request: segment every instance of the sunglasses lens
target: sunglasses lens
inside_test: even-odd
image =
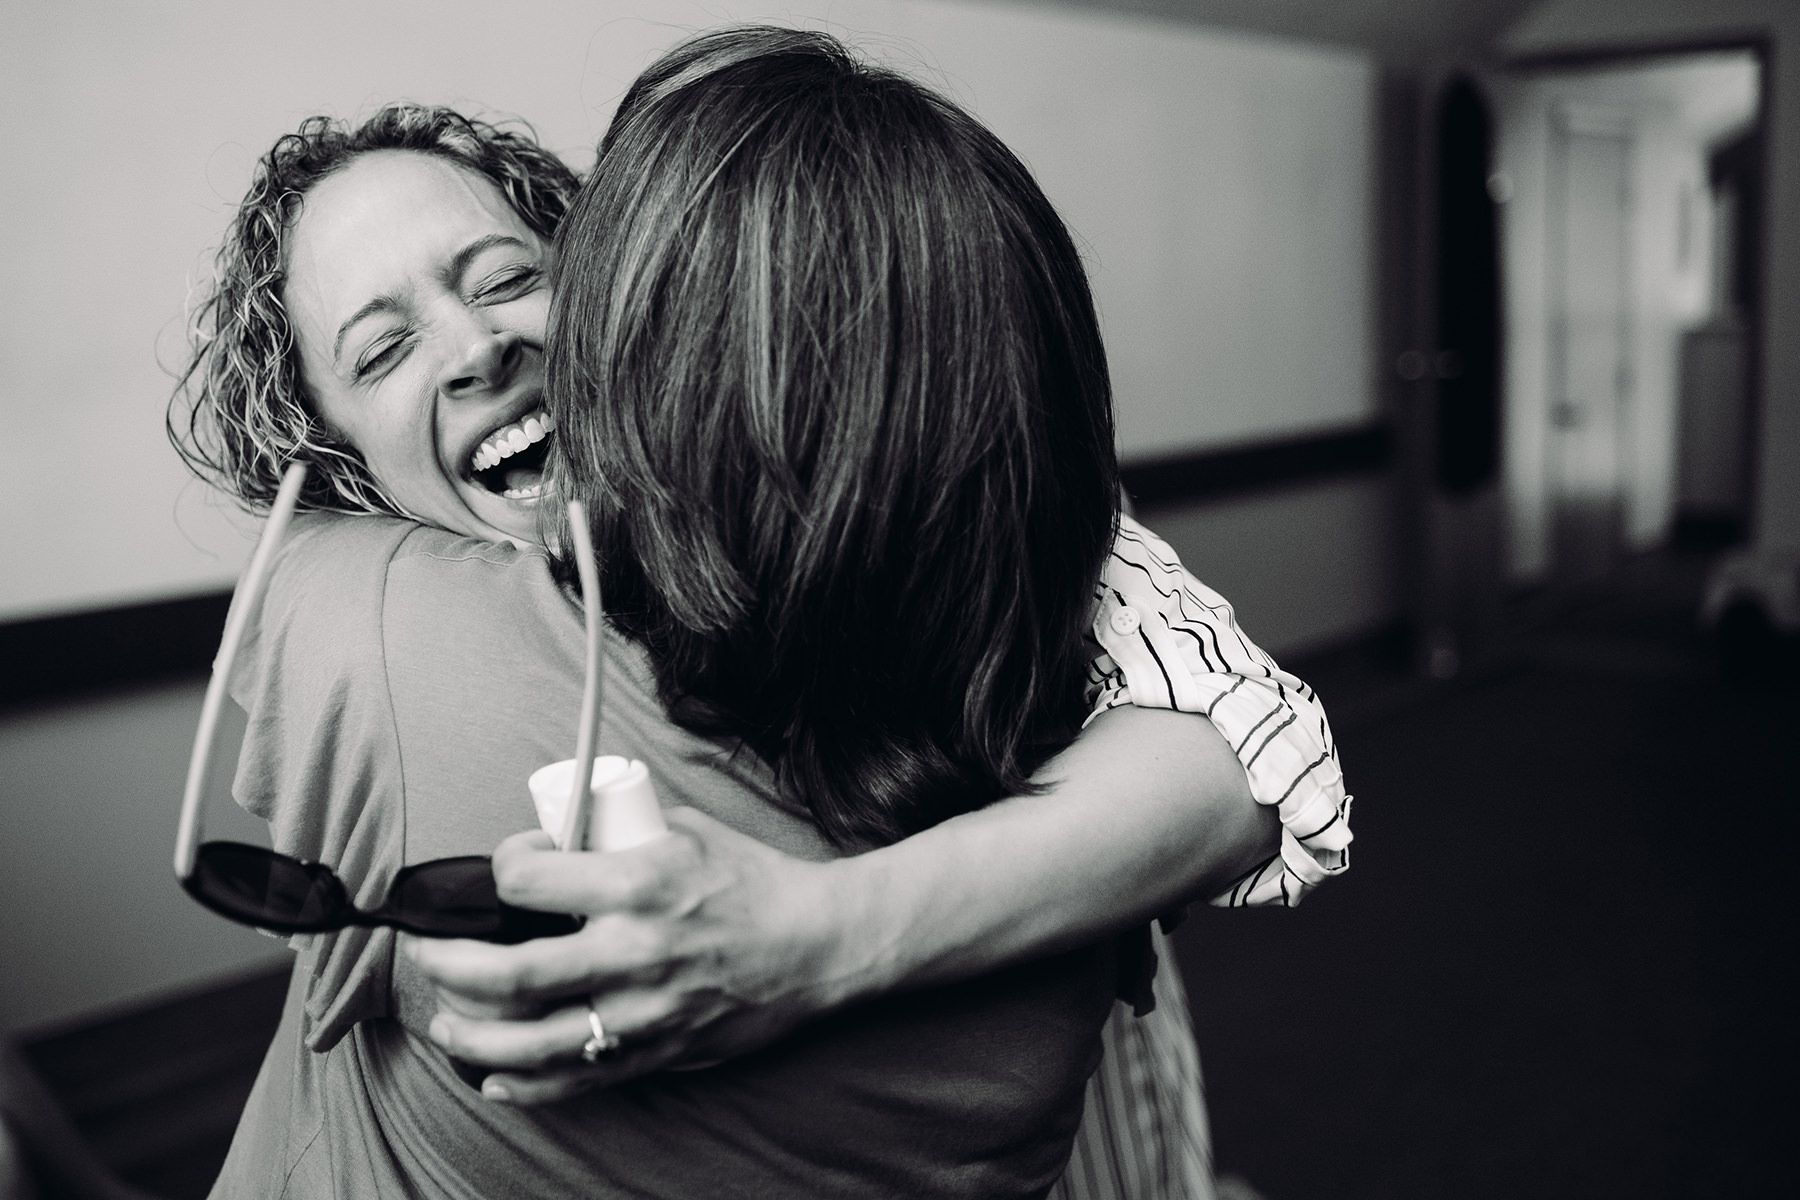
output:
[[[489,859],[481,855],[437,860],[404,869],[397,875],[382,914],[410,931],[428,936],[465,938],[511,944],[538,937],[563,935],[581,927],[578,919],[566,914],[542,913],[505,904],[498,897]]]
[[[210,842],[200,847],[194,873],[185,883],[189,891],[208,906],[236,920],[280,932],[309,932],[338,928],[347,903],[342,887],[326,867],[302,862],[261,847],[229,842]]]
[[[479,938],[498,925],[499,902],[489,860],[483,857],[462,857],[434,861],[404,869],[396,876],[382,913],[416,932],[439,936]]]

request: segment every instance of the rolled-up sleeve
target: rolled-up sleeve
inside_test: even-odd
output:
[[[1217,906],[1297,904],[1307,891],[1348,867],[1350,796],[1346,793],[1337,751],[1323,707],[1310,687],[1286,671],[1242,633],[1229,602],[1188,573],[1171,548],[1130,517],[1124,517],[1097,589],[1093,633],[1102,650],[1089,667],[1090,718],[1125,703],[1204,714],[1227,740],[1244,767],[1254,799],[1278,809],[1282,826],[1280,851],[1210,901]]]

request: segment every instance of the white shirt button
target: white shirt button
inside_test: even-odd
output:
[[[1113,631],[1122,636],[1128,636],[1137,632],[1141,623],[1140,615],[1134,607],[1124,606],[1111,613],[1110,624]]]

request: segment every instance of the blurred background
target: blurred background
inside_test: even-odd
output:
[[[165,1195],[203,1195],[267,1040],[289,956],[280,944],[209,916],[174,887],[167,856],[204,674],[257,525],[187,476],[163,436],[163,410],[185,347],[186,305],[262,150],[312,112],[354,117],[399,97],[522,119],[580,168],[635,73],[687,32],[734,20],[824,27],[938,85],[983,119],[1030,164],[1084,248],[1108,338],[1128,485],[1141,516],[1235,604],[1249,633],[1318,686],[1335,718],[1359,817],[1358,869],[1296,913],[1200,914],[1181,931],[1222,1163],[1277,1200],[1322,1196],[1793,1194],[1791,1035],[1777,1017],[1793,982],[1794,913],[1782,860],[1800,791],[1782,752],[1793,731],[1794,630],[1800,629],[1800,226],[1780,216],[1800,211],[1800,7],[1787,0],[817,0],[776,4],[674,0],[356,0],[0,0],[0,410],[9,462],[0,476],[0,1027],[100,1162]],[[257,835],[221,794],[207,821],[220,837]]]

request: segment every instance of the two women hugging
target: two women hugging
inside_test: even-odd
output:
[[[403,938],[380,928],[305,935],[287,1010],[215,1193],[302,1196],[1106,1196],[1205,1195],[1210,1188],[1191,1031],[1174,971],[1154,972],[1146,923],[1189,902],[1288,903],[1345,865],[1348,800],[1318,698],[1242,635],[1229,604],[1186,572],[1168,547],[1120,511],[1106,358],[1078,251],[1020,160],[954,103],[816,33],[744,27],[693,37],[655,62],[627,92],[584,182],[524,134],[425,106],[390,106],[355,128],[313,118],[266,154],[229,234],[170,430],[190,466],[252,508],[266,508],[287,465],[310,465],[302,507],[255,604],[232,693],[250,717],[234,792],[286,854],[331,865],[361,903],[378,901],[407,864],[490,851],[500,895],[514,905],[584,916],[579,931],[513,946]],[[650,765],[672,835],[620,853],[554,853],[536,825],[524,778],[567,752],[580,704],[583,617],[558,516],[570,496],[586,504],[606,586],[603,749]],[[583,1057],[602,1024],[620,1048]]]

